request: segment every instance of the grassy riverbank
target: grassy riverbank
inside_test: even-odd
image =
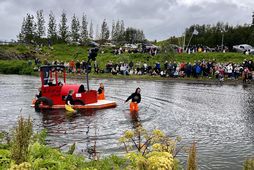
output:
[[[90,73],[88,78],[101,79],[111,79],[132,80],[138,80],[159,81],[165,81],[172,82],[187,83],[216,84],[220,84],[217,79],[214,78],[216,77],[208,78],[204,77],[196,78],[186,78],[188,77],[182,78],[171,78],[158,76],[144,75],[131,75],[127,76],[123,75],[113,75],[110,73],[100,73],[98,74],[94,73]],[[11,74],[30,75],[39,76],[39,72],[33,70],[34,65],[29,63],[28,61],[20,60],[0,60],[0,73],[3,74]],[[84,79],[85,81],[85,74],[82,74],[71,73],[67,74],[67,77],[73,79]],[[238,80],[230,80],[226,79],[223,83],[224,84],[230,84],[234,85],[238,84],[242,84],[242,80],[241,78]]]
[[[110,73],[100,73],[98,74],[94,73],[90,73],[88,78],[101,79],[110,79],[131,80],[137,80],[158,81],[166,81],[170,82],[189,83],[212,84],[220,84],[220,82],[218,82],[218,80],[213,77],[211,78],[201,77],[197,79],[198,78],[186,78],[188,77],[182,78],[171,78],[158,76],[144,75],[131,75],[127,76],[123,75],[113,75]],[[18,60],[12,61],[6,61],[0,60],[0,73],[3,74],[11,74],[30,75],[39,76],[39,72],[33,70],[33,65],[29,65],[27,61],[22,61]],[[85,74],[68,73],[67,76],[68,79],[81,79],[85,80]],[[242,84],[242,80],[241,78],[238,80],[230,80],[226,79],[223,83],[224,84],[230,84],[234,85],[238,84]]]
[[[44,60],[53,61],[57,60],[60,61],[68,61],[72,60],[77,61],[87,60],[88,52],[88,47],[77,46],[75,45],[58,44],[49,48],[45,46],[40,48],[32,47],[34,46],[16,45],[5,45],[0,46],[0,57],[5,55],[12,56],[24,54],[30,54],[25,56],[33,57],[24,60],[19,60],[15,59],[9,60],[0,60],[0,73],[7,74],[18,74],[35,75],[39,74],[33,71],[34,65],[33,56],[39,58],[43,62]],[[135,54],[124,53],[120,55],[114,55],[110,52],[114,49],[110,48],[102,48],[99,53],[97,57],[97,62],[100,69],[104,69],[106,65],[109,61],[116,63],[124,62],[128,63],[133,60],[135,68],[137,62],[142,64],[145,62],[149,65],[154,66],[155,62],[160,62],[162,66],[165,61],[188,62],[192,62],[205,59],[207,61],[215,59],[218,62],[229,62],[242,63],[244,59],[248,59],[254,60],[254,56],[252,55],[247,56],[243,54],[239,53],[213,53],[177,54],[173,53],[167,54],[160,54],[153,56],[146,54],[139,53]],[[126,79],[131,79],[154,80],[168,80],[168,78],[162,78],[159,76],[141,75],[122,76],[120,75],[114,76],[110,74],[91,74],[90,77],[95,78],[103,78]],[[190,78],[192,79],[184,78],[185,82],[186,81],[190,80],[195,81],[198,79]],[[201,78],[202,80],[207,81],[212,79]]]
[[[33,65],[28,63],[28,61],[22,60],[0,60],[0,73],[5,74],[17,74],[26,75],[30,75],[34,74]]]
[[[203,53],[185,54],[187,53],[179,54],[172,53],[168,54],[164,54],[160,53],[156,56],[152,56],[148,54],[144,54],[138,53],[134,54],[124,53],[120,55],[114,55],[111,53],[113,49],[111,48],[101,48],[97,58],[99,65],[105,67],[105,64],[110,60],[116,63],[121,62],[128,62],[133,61],[134,63],[141,62],[146,62],[153,65],[155,62],[159,62],[164,63],[166,60],[171,61],[183,62],[182,61],[188,62],[192,62],[203,59],[208,60],[206,61],[215,59],[219,62],[232,62],[241,63],[245,59],[254,59],[253,55],[246,56],[246,55],[239,53]],[[0,46],[0,54],[17,53],[15,54],[29,53],[33,53],[34,57],[38,57],[42,60],[46,59],[50,61],[56,60],[63,61],[68,61],[73,59],[76,60],[86,60],[88,55],[88,51],[89,47],[78,46],[74,45],[58,44],[50,48],[45,46],[40,48],[32,47],[34,46],[16,45],[10,45]]]

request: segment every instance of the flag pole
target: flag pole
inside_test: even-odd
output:
[[[194,31],[193,31],[189,41],[187,45],[186,51],[187,52],[188,52],[187,49],[188,50],[191,40],[193,36]]]
[[[184,52],[186,38],[186,31],[184,32],[183,41],[183,46],[182,47]]]

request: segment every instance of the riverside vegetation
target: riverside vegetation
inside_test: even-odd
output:
[[[0,73],[9,74],[25,74],[30,75],[35,73],[33,69],[34,65],[34,58],[38,58],[42,61],[47,60],[50,62],[57,60],[59,61],[68,62],[72,60],[86,61],[88,57],[88,53],[89,47],[83,46],[72,45],[62,44],[57,44],[51,47],[44,46],[38,49],[35,47],[27,45],[4,45],[0,46],[0,69]],[[146,62],[149,65],[153,66],[156,62],[160,62],[162,65],[165,61],[188,62],[193,63],[198,60],[202,61],[204,59],[207,61],[215,59],[217,62],[228,63],[226,62],[242,63],[245,59],[250,60],[254,60],[254,56],[249,54],[249,56],[239,53],[202,53],[186,54],[188,53],[178,54],[173,52],[167,53],[160,53],[154,56],[146,53],[135,53],[133,54],[125,53],[118,55],[114,55],[110,52],[114,49],[106,47],[101,49],[97,57],[97,63],[100,69],[104,69],[107,63],[111,61],[114,63],[118,63],[122,62],[129,63],[131,60],[134,64],[139,62],[142,63]],[[106,77],[115,77],[110,74],[106,74]],[[145,79],[150,76],[138,76]],[[100,74],[96,76],[100,76],[105,77],[105,75]],[[26,56],[24,57],[12,57],[14,56],[21,56]],[[129,77],[135,77],[135,74]],[[7,56],[5,58],[1,56]]]
[[[133,130],[127,130],[119,140],[120,144],[123,144],[126,152],[126,154],[121,157],[113,155],[95,160],[88,160],[83,156],[78,154],[74,154],[75,149],[75,145],[74,143],[66,153],[58,149],[47,146],[45,140],[47,135],[45,129],[38,133],[33,132],[33,127],[32,120],[28,118],[19,117],[17,125],[11,133],[3,132],[0,133],[0,169],[17,170],[44,170],[48,169],[50,170],[79,169],[83,170],[118,169],[124,169],[128,170],[132,169],[143,170],[177,170],[184,169],[177,158],[177,154],[182,150],[187,151],[188,155],[187,165],[185,169],[190,170],[194,170],[198,169],[197,162],[197,156],[196,145],[195,141],[190,147],[181,147],[177,144],[182,140],[178,137],[173,138],[167,136],[161,131],[156,129],[150,132],[145,129],[141,126],[139,126]],[[254,159],[249,159],[244,162],[243,170],[251,170],[254,166]]]
[[[178,137],[174,139],[167,137],[161,130],[154,130],[151,132],[146,131],[143,127],[139,127],[134,130],[127,130],[119,140],[119,142],[124,145],[127,154],[121,157],[113,155],[97,160],[88,160],[84,158],[84,156],[78,154],[74,154],[75,148],[75,144],[71,146],[68,152],[64,152],[46,145],[45,139],[47,135],[45,129],[39,133],[34,133],[32,127],[32,119],[20,117],[14,130],[10,133],[2,132],[0,136],[0,169],[19,170],[36,170],[49,169],[53,170],[76,169],[88,170],[113,169],[137,169],[141,170],[172,169],[172,170],[183,169],[176,157],[181,148],[177,148],[177,144],[181,139]],[[197,169],[196,154],[196,150],[190,151],[192,159],[189,158],[188,163],[188,169]]]

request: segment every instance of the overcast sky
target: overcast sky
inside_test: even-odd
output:
[[[47,20],[48,14],[52,10],[58,22],[63,9],[67,12],[68,22],[75,13],[80,19],[83,13],[87,15],[88,21],[92,20],[94,24],[94,33],[96,29],[97,24],[101,25],[104,18],[107,19],[111,29],[112,20],[124,20],[126,26],[130,26],[142,29],[149,40],[162,40],[174,35],[181,35],[185,28],[193,24],[214,24],[218,21],[228,22],[231,25],[242,24],[246,23],[250,24],[252,20],[251,16],[254,9],[254,0],[57,0],[0,0],[0,40],[6,40],[15,39],[20,30],[23,18],[28,13],[36,15],[36,11],[42,9]]]

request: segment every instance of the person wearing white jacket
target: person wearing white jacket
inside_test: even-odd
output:
[[[232,78],[233,68],[232,64],[230,63],[227,67],[228,78]]]

